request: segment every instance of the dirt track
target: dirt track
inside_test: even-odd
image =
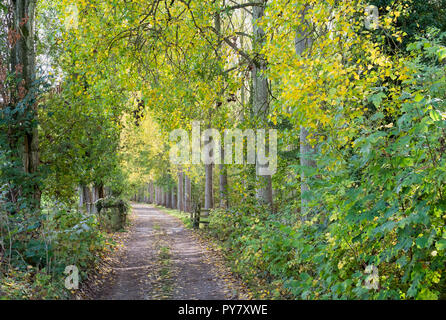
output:
[[[220,267],[213,263],[214,257],[197,240],[192,231],[184,227],[180,220],[164,212],[149,205],[133,205],[133,222],[126,240],[117,260],[112,267],[113,271],[108,275],[103,284],[96,292],[94,299],[128,300],[189,299],[208,300],[217,299],[232,299],[243,298],[238,295],[239,290],[228,279],[227,274],[222,274]]]

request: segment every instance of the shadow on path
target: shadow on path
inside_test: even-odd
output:
[[[217,275],[214,266],[205,259],[206,252],[195,240],[191,230],[185,228],[180,220],[165,213],[149,205],[138,204],[133,206],[133,223],[130,229],[130,235],[125,242],[123,250],[118,262],[113,267],[113,272],[105,279],[104,284],[96,294],[95,299],[119,300],[170,299],[180,300],[185,299],[196,299],[200,300],[225,299],[229,298],[231,293],[224,280]]]

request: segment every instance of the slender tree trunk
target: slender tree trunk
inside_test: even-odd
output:
[[[103,186],[103,194],[104,198],[110,196],[111,196],[111,191],[109,187]]]
[[[191,182],[190,178],[186,173],[185,176],[185,183],[184,187],[185,199],[185,212],[191,212]]]
[[[187,194],[188,208],[188,212],[192,212],[193,203],[192,202],[192,181],[190,177],[188,177],[187,192],[188,192]]]
[[[205,207],[206,209],[210,209],[214,207],[213,186],[213,171],[214,165],[215,164],[211,163],[210,164],[206,164],[204,165],[205,169]],[[205,141],[204,144],[207,145],[211,143],[212,143],[212,138],[209,138],[209,140]],[[213,156],[213,151],[212,149],[210,156]],[[209,120],[209,124],[212,121],[210,120]],[[210,128],[210,124],[209,125],[208,127]]]
[[[245,93],[245,89],[246,79],[244,74],[243,76],[243,80],[241,88],[240,97],[242,108],[242,112],[240,112],[240,120],[242,123],[245,119],[245,99],[246,95]],[[240,45],[242,50],[244,49],[244,36],[240,37]],[[245,13],[242,9],[242,21],[244,21],[245,17]],[[240,63],[242,63],[243,58],[241,56],[239,62]],[[242,31],[243,32],[245,32],[244,27]]]
[[[95,185],[93,185],[92,190],[91,208],[91,212],[92,214],[96,214],[97,213],[97,209],[95,203],[99,198],[99,190],[97,186]]]
[[[213,208],[213,164],[208,164],[210,165],[205,165],[205,209],[209,209]]]
[[[152,196],[153,204],[156,204],[156,187],[152,181]]]
[[[206,209],[210,209],[214,207],[213,181],[213,172],[214,164],[213,163],[209,164],[205,164],[205,201],[204,206]],[[221,17],[219,12],[217,12],[214,17],[214,26],[217,33],[219,36],[221,33]],[[216,50],[218,56],[220,52],[221,40],[220,38]],[[209,115],[209,121],[208,128],[212,127],[211,126],[211,112]],[[217,100],[216,105],[216,109],[222,102]],[[212,143],[212,139],[210,139],[204,143],[207,144]],[[221,6],[223,9],[225,1],[224,0],[221,2]]]
[[[311,47],[313,40],[311,36],[311,29],[308,20],[306,20],[306,13],[310,6],[305,6],[302,10],[300,18],[300,28],[296,31],[295,44],[295,50],[297,55],[302,55],[305,51]],[[308,141],[308,137],[310,133],[308,129],[301,125],[300,132],[300,164],[304,167],[316,167],[316,163],[313,158],[315,149]],[[303,170],[301,173],[301,216],[304,221],[308,212],[308,200],[304,198],[309,189],[306,178]]]
[[[177,204],[178,210],[183,211],[184,211],[184,184],[183,171],[182,167],[179,167],[178,176],[178,189],[177,198],[178,202]]]
[[[85,203],[84,187],[85,186],[81,185],[78,187],[79,199],[79,209],[82,209],[84,207]]]
[[[228,186],[227,169],[226,165],[224,163],[224,148],[222,143],[221,150],[221,154],[220,175],[220,185],[219,183],[220,191],[220,207],[222,208],[226,208],[229,206],[228,197]]]
[[[149,200],[151,204],[154,204],[154,194],[153,181],[150,181],[149,188]]]
[[[265,128],[267,127],[267,116],[269,109],[269,91],[268,80],[266,77],[265,73],[267,69],[267,63],[263,55],[258,54],[254,61],[253,72],[253,111],[255,116],[261,120]],[[260,175],[259,173],[262,166],[257,160],[256,163],[257,187],[256,193],[257,199],[262,203],[266,203],[272,207],[273,203],[271,175]],[[258,25],[257,21],[261,19],[264,15],[266,0],[262,0],[263,6],[253,6],[254,46],[255,52],[260,52],[264,46],[265,36],[263,28]],[[266,163],[263,167],[268,167]]]
[[[166,193],[166,207],[172,209],[172,192],[170,187],[169,187],[167,192]]]
[[[149,204],[150,202],[150,190],[149,192],[150,186],[148,182],[145,187],[145,191],[144,189],[145,195],[145,203]]]
[[[172,209],[177,209],[177,204],[176,187],[174,187],[172,191]]]
[[[92,196],[92,193],[89,186],[85,185],[82,188],[83,196],[85,207],[87,213],[91,213]]]
[[[96,185],[94,185],[92,189],[93,195],[93,202],[97,201],[100,198],[99,193],[99,187]]]

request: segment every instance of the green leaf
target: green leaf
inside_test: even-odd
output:
[[[441,117],[439,113],[435,110],[430,110],[429,114],[432,120],[437,121],[441,121]]]
[[[417,247],[423,249],[421,248],[426,248],[428,241],[428,235],[425,235],[421,237],[416,239],[416,241]]]
[[[378,112],[374,114],[371,118],[372,121],[376,121],[384,118],[385,117],[383,113],[382,112]]]
[[[438,250],[445,250],[446,248],[446,240],[444,239],[439,240],[436,244],[437,251]]]
[[[443,47],[441,48],[437,51],[437,53],[440,63],[441,62],[446,58],[446,47]]]
[[[381,105],[383,98],[387,97],[385,96],[387,95],[383,92],[379,92],[379,93],[372,95],[369,97],[369,101],[373,103],[376,108],[377,108]]]
[[[423,100],[424,98],[424,96],[418,93],[414,98],[414,99],[415,102],[419,102]]]

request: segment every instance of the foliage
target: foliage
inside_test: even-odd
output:
[[[0,250],[3,271],[0,290],[12,297],[66,297],[61,282],[64,265],[76,264],[85,272],[107,244],[96,217],[77,210],[78,188],[93,185],[106,189],[109,197],[97,202],[99,212],[116,206],[127,212],[127,199],[139,193],[146,194],[149,181],[165,191],[175,189],[180,169],[192,180],[192,201],[202,202],[205,176],[203,163],[179,166],[169,163],[170,131],[182,128],[190,133],[192,120],[199,120],[203,128],[229,129],[270,128],[278,129],[278,171],[272,178],[273,208],[262,207],[257,200],[258,179],[255,166],[233,165],[214,170],[214,190],[219,187],[216,177],[225,170],[228,174],[227,194],[231,207],[212,210],[209,232],[222,241],[235,270],[258,289],[258,298],[337,299],[445,299],[445,152],[446,148],[445,1],[393,0],[353,1],[321,0],[219,1],[212,0],[162,1],[41,0],[38,4],[37,33],[38,64],[42,67],[30,91],[24,93],[19,70],[9,70],[7,64],[13,33],[7,25],[9,8],[0,4],[0,101]],[[36,174],[23,173],[22,144],[32,130],[38,130],[41,164]],[[254,109],[260,77],[268,78],[265,116],[259,116]],[[370,31],[364,24],[366,4],[379,6],[379,27]],[[314,167],[302,166],[300,161],[309,155],[300,152],[307,144],[314,149]],[[32,203],[36,185],[43,194],[42,207]],[[254,6],[265,9],[262,20],[253,21]],[[301,207],[301,198],[310,200],[309,211]],[[307,140],[300,136],[302,127],[311,132]],[[262,29],[265,33],[264,43],[254,31]],[[256,73],[261,59],[266,67],[261,74]],[[309,192],[301,194],[301,184],[309,185]],[[74,5],[78,16],[69,16]],[[305,49],[298,50],[305,39]],[[369,273],[376,267],[378,275]]]
[[[316,190],[325,195],[323,215],[328,225],[326,234],[330,249],[337,254],[331,256],[332,261],[341,260],[338,268],[345,279],[343,291],[351,290],[354,296],[362,298],[439,298],[444,290],[443,266],[445,261],[442,246],[444,234],[443,193],[442,186],[444,159],[442,148],[444,129],[444,122],[440,115],[444,110],[444,96],[445,92],[444,67],[439,61],[443,48],[439,43],[444,34],[435,39],[422,39],[408,47],[416,57],[406,65],[414,76],[403,82],[403,91],[396,97],[386,92],[386,99],[376,104],[376,113],[355,119],[354,125],[362,129],[350,147],[335,151],[343,157],[340,162],[338,157],[329,159],[329,154],[320,155],[321,163],[328,166],[333,165],[333,171],[323,172],[324,179],[314,182]],[[357,272],[359,265],[375,265],[380,271],[380,289],[373,293],[359,289],[355,290],[352,283],[346,284],[346,275]],[[385,116],[388,105],[399,104],[402,108],[391,120]],[[336,268],[333,264],[330,269],[319,271],[329,274]],[[337,255],[342,252],[346,255],[337,259]],[[336,284],[330,281],[327,286]]]
[[[285,288],[280,280],[286,279],[301,270],[294,268],[293,259],[302,252],[301,246],[303,242],[293,228],[293,215],[282,213],[271,215],[268,210],[252,203],[232,207],[228,210],[215,209],[211,212],[209,230],[210,234],[222,242],[228,259],[232,262],[233,270],[240,274],[250,285],[258,298],[288,298],[292,297],[289,291]]]
[[[408,13],[399,16],[396,24],[398,28],[408,35],[403,41],[403,48],[405,48],[407,44],[414,41],[417,35],[423,34],[426,35],[428,29],[434,27],[443,32],[446,31],[446,17],[445,13],[446,7],[446,1],[444,0],[435,1],[413,0],[404,0],[403,3]],[[384,9],[393,4],[393,0],[373,0],[368,3],[376,6],[381,9],[380,12],[384,11]]]
[[[61,204],[43,209],[39,218],[32,220],[32,216],[24,217],[19,216],[9,217],[3,213],[0,223],[2,248],[1,253],[1,266],[2,276],[0,280],[0,291],[4,292],[5,298],[16,299],[43,299],[66,298],[71,294],[64,286],[65,277],[64,273],[66,266],[74,265],[79,268],[81,280],[86,277],[88,271],[98,258],[98,253],[108,246],[106,236],[98,230],[96,216],[88,215]]]
[[[235,264],[235,269],[248,278],[261,277],[271,280],[281,280],[287,289],[282,296],[306,299],[435,299],[444,298],[445,284],[444,270],[446,236],[443,191],[444,181],[444,100],[446,89],[444,58],[444,48],[441,43],[446,34],[437,35],[431,30],[432,38],[423,38],[408,46],[414,57],[406,66],[414,76],[402,83],[404,89],[400,95],[388,97],[377,102],[375,113],[355,118],[350,125],[361,129],[351,145],[335,149],[329,140],[319,146],[336,150],[318,154],[318,177],[311,182],[315,200],[312,209],[318,213],[311,221],[293,221],[284,210],[274,216],[250,205],[241,205],[226,211],[214,210],[211,216],[211,232],[227,244]],[[365,271],[370,264],[378,268],[377,289],[368,289],[365,284],[370,275]],[[402,106],[391,122],[385,117],[387,107],[394,103]]]

